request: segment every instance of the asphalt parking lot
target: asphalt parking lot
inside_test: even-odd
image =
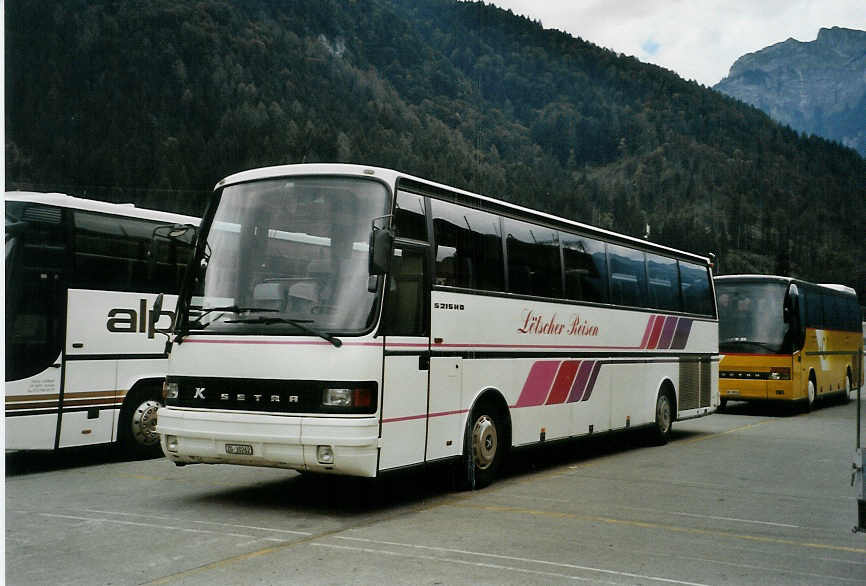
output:
[[[607,435],[516,453],[498,482],[479,492],[455,492],[446,469],[436,468],[393,476],[372,483],[352,479],[310,478],[291,471],[221,466],[175,467],[163,458],[130,462],[108,448],[6,455],[6,579],[9,584],[566,584],[866,584],[866,534],[851,532],[856,522],[856,494],[850,483],[855,444],[856,402],[799,414],[731,402],[724,413],[676,424],[670,444],[650,447],[639,432]]]

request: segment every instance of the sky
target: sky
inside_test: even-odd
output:
[[[493,4],[540,22],[547,29],[558,29],[595,44],[671,70],[688,80],[693,80],[710,87],[725,77],[734,61],[741,56],[791,38],[805,42],[814,41],[820,28],[838,27],[866,30],[866,2],[862,0],[492,0]]]

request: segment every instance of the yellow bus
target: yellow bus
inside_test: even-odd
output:
[[[847,401],[852,390],[863,383],[862,361],[863,345],[860,318],[860,310],[854,290],[842,285],[813,284],[787,277],[759,275],[728,275],[714,278],[719,315],[720,387],[720,408],[725,407],[727,400],[797,402],[808,410],[820,399],[832,397]]]

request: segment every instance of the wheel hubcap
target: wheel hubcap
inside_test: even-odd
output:
[[[808,384],[808,401],[811,406],[814,402],[815,398],[815,387],[812,381],[810,380]]]
[[[477,419],[473,428],[473,453],[476,467],[482,470],[488,469],[493,463],[497,452],[498,440],[496,428],[492,419],[486,415],[482,415]]]
[[[662,395],[659,399],[657,406],[657,419],[659,428],[662,433],[666,433],[670,427],[671,413],[670,405],[666,395]]]
[[[157,411],[160,406],[155,400],[148,400],[138,406],[133,415],[131,424],[132,426],[132,434],[136,442],[141,445],[148,446],[154,445],[159,441],[159,437],[156,432],[157,416]]]

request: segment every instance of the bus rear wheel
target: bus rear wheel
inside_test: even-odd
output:
[[[161,455],[161,450],[159,436],[156,431],[157,411],[162,405],[160,391],[157,387],[144,387],[132,391],[126,400],[120,414],[118,440],[121,448],[127,455],[138,458],[152,457]]]
[[[505,443],[506,435],[503,420],[499,412],[491,402],[487,401],[477,405],[473,410],[468,421],[464,444],[464,455],[462,469],[459,480],[460,488],[467,490],[482,488],[489,485],[494,480],[501,465],[506,447]]]
[[[669,442],[674,415],[674,410],[673,401],[670,394],[665,387],[658,394],[655,412],[655,419],[652,431],[653,440],[656,445],[663,445]]]

